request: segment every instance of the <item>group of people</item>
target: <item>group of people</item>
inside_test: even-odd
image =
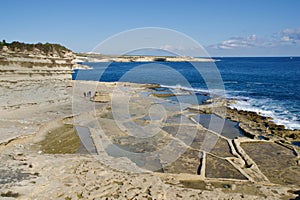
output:
[[[84,92],[84,97],[92,97],[91,92],[92,91],[87,91],[89,92]]]
[[[83,95],[85,96],[84,97],[92,98],[99,95],[100,93],[97,91],[95,92],[93,96],[92,97],[92,92],[90,91],[86,92],[85,91]]]

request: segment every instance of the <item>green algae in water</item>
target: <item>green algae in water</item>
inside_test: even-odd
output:
[[[41,151],[46,154],[72,154],[77,152],[81,145],[80,139],[77,134],[76,131],[75,127],[72,125],[65,124],[60,127],[54,129],[50,131],[49,132],[42,141],[37,144],[41,146],[40,147]]]

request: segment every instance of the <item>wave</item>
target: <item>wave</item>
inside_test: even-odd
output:
[[[234,90],[216,89],[212,89],[194,88],[190,87],[182,86],[179,84],[171,86],[169,85],[159,85],[162,87],[171,89],[176,90],[183,90],[192,92],[197,93],[204,94],[212,96],[220,96],[224,97],[228,99],[243,99],[247,100],[250,98],[246,97],[237,95],[240,94],[249,93],[246,91],[238,90]]]
[[[238,84],[240,82],[236,81],[223,81],[225,85],[226,84]]]
[[[253,85],[272,85],[272,83],[260,82],[246,82],[246,84]]]
[[[183,90],[192,92],[196,93],[205,94],[209,94],[211,96],[226,96],[226,91],[222,89],[210,89],[194,88],[190,87],[182,86],[179,84],[178,84],[174,86],[166,85],[161,85],[161,87],[163,87],[175,90]]]
[[[295,113],[291,113],[286,106],[279,102],[271,99],[256,99],[247,97],[242,100],[237,98],[237,99],[234,103],[230,105],[231,108],[235,108],[239,110],[250,111],[255,112],[262,116],[269,117],[271,117],[273,122],[279,125],[283,125],[288,129],[300,129],[300,125],[299,120],[297,116]]]
[[[275,101],[269,98],[260,98],[260,99],[247,96],[243,96],[243,94],[249,95],[248,91],[226,90],[215,89],[211,90],[199,88],[194,88],[182,86],[179,84],[171,86],[167,85],[162,85],[160,86],[175,90],[183,90],[190,91],[195,93],[206,94],[212,96],[216,95],[225,97],[227,99],[233,99],[236,101],[228,106],[235,109],[254,112],[262,116],[271,117],[273,122],[279,125],[284,125],[286,129],[300,129],[300,124],[299,113],[293,113],[289,111],[289,107],[286,106],[286,102]]]

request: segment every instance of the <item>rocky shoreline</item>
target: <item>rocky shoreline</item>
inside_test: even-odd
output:
[[[222,99],[211,99],[200,105],[181,104],[170,99],[182,95],[190,95],[187,91],[171,91],[162,95],[156,92],[160,85],[113,82],[72,81],[71,76],[74,56],[72,52],[58,45],[28,45],[16,43],[7,47],[2,47],[0,52],[1,84],[0,125],[0,199],[263,199],[299,199],[300,184],[299,147],[294,143],[299,141],[299,130],[287,130],[281,126],[274,124],[270,118],[262,117],[255,113],[232,109],[229,105],[230,101]],[[244,131],[244,135],[235,135],[230,137],[200,123],[203,115],[215,116],[218,124],[220,119],[229,120],[229,126],[237,124]]]
[[[286,129],[283,125],[279,125],[274,123],[270,117],[266,117],[262,116],[257,113],[249,111],[240,110],[230,107],[234,100],[219,99],[213,100],[209,99],[209,103],[205,103],[204,105],[190,107],[191,110],[197,111],[201,113],[211,114],[215,114],[223,118],[229,119],[233,121],[239,122],[239,126],[247,135],[247,137],[254,139],[258,139],[271,140],[280,142],[288,144],[292,144],[294,142],[299,142],[300,138],[300,130],[295,129],[295,130]]]
[[[24,199],[41,198],[70,199],[100,199],[104,198],[115,199],[142,199],[146,198],[155,199],[226,199],[230,198],[239,199],[280,199],[295,198],[300,186],[297,178],[300,174],[298,149],[294,152],[286,145],[282,145],[271,139],[267,141],[244,137],[233,139],[229,139],[205,128],[193,120],[198,113],[210,113],[209,109],[214,103],[181,110],[164,97],[153,96],[155,85],[142,85],[130,83],[101,83],[89,81],[76,81],[71,83],[73,90],[68,91],[72,94],[74,108],[64,106],[64,111],[53,115],[49,118],[50,113],[46,113],[48,120],[35,126],[36,130],[26,137],[14,139],[0,145],[2,162],[0,169],[2,180],[0,184],[1,197]],[[113,113],[111,101],[92,101],[88,98],[83,96],[84,91],[101,92],[100,98],[109,99],[114,98],[118,102],[124,102],[124,96],[130,96],[130,111],[133,116],[132,120],[141,127],[145,127],[153,121],[147,118],[148,112],[156,105],[162,105],[167,108],[165,118],[152,123],[161,124],[161,131],[157,132],[156,136],[145,139],[134,139],[117,126]],[[182,147],[187,148],[175,161],[165,165],[163,155],[158,154],[158,158],[140,158],[146,165],[130,159],[130,156],[120,157],[109,153],[103,142],[108,140],[122,148],[130,147],[129,151],[138,154],[152,152],[157,148],[163,148],[168,142],[175,138],[181,140],[176,148]],[[97,151],[97,155],[88,153],[88,151],[76,153],[78,148],[89,146],[88,144],[74,145],[78,143],[78,135],[72,131],[63,131],[70,125],[77,127],[85,127],[89,130]],[[251,114],[233,110],[229,111],[225,117],[242,121],[246,124],[250,122],[246,117],[260,118]],[[217,138],[215,145],[209,150],[204,148],[206,136]],[[186,137],[196,131],[189,147],[185,147]],[[62,138],[74,138],[74,140],[59,139],[54,135],[61,129]],[[42,118],[38,113],[29,115],[27,120]],[[62,108],[56,104],[50,111],[57,112]],[[164,171],[150,172],[156,168],[158,163]],[[223,103],[215,103],[220,107],[213,110],[216,115]],[[97,133],[97,123],[105,134]],[[118,119],[120,123],[128,125],[127,120]],[[277,165],[273,166],[267,164],[277,160]],[[286,173],[278,175],[278,169]],[[175,133],[184,135],[178,137]],[[63,152],[61,147],[67,147]],[[53,137],[57,139],[53,144]],[[255,120],[260,123],[265,121]],[[261,151],[267,151],[260,155]]]

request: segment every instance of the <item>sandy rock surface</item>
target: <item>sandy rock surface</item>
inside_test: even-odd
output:
[[[73,87],[69,91],[72,97],[72,102],[50,104],[46,106],[36,106],[7,111],[4,116],[1,112],[1,117],[6,121],[1,124],[0,165],[0,194],[3,199],[145,199],[291,199],[296,198],[299,187],[293,179],[293,173],[291,177],[292,184],[283,182],[275,183],[270,181],[269,174],[264,172],[269,166],[264,163],[260,163],[260,157],[252,157],[250,152],[255,151],[248,143],[257,142],[248,138],[230,139],[220,135],[214,148],[209,151],[205,148],[200,148],[205,141],[203,136],[216,137],[215,133],[204,128],[194,120],[197,113],[190,113],[187,109],[181,110],[165,99],[151,96],[152,89],[147,86],[129,83],[99,83],[82,81],[73,83]],[[92,143],[98,154],[92,154],[80,151],[76,153],[50,154],[42,151],[41,142],[64,124],[86,128],[92,139]],[[130,151],[138,153],[165,146],[167,142],[175,139],[177,148],[183,147],[188,149],[176,161],[167,166],[163,161],[168,161],[165,153],[158,154],[158,157],[146,161],[154,166],[159,162],[163,167],[163,171],[153,172],[128,157],[109,155],[105,145],[112,143],[124,147],[130,147]],[[136,126],[132,126],[132,121],[140,128],[142,127],[151,133],[158,124],[161,129],[157,134],[157,138],[133,140],[128,134],[130,130],[136,130]],[[97,92],[108,94],[113,101],[94,102],[83,93],[91,91],[92,96]],[[184,134],[179,137],[173,134],[180,124],[184,133],[188,133],[192,130],[198,130],[189,148],[185,142],[189,139],[189,134]],[[288,149],[277,149],[285,159],[292,158]],[[131,116],[129,122],[126,117],[128,104]],[[64,145],[64,141],[58,141],[54,148]],[[100,124],[102,128],[102,134],[96,129]],[[162,107],[157,105],[164,105],[166,110],[161,113]],[[89,147],[91,143],[87,141],[83,146]],[[197,167],[201,164],[199,175],[197,175]],[[130,97],[130,101],[124,101],[126,95]],[[75,136],[72,132],[68,132],[70,138]],[[24,119],[31,124],[19,122]],[[114,100],[117,106],[113,108]],[[8,129],[10,134],[4,134]],[[242,144],[247,144],[244,150]],[[293,168],[297,173],[298,167]],[[123,126],[128,127],[126,131]]]

